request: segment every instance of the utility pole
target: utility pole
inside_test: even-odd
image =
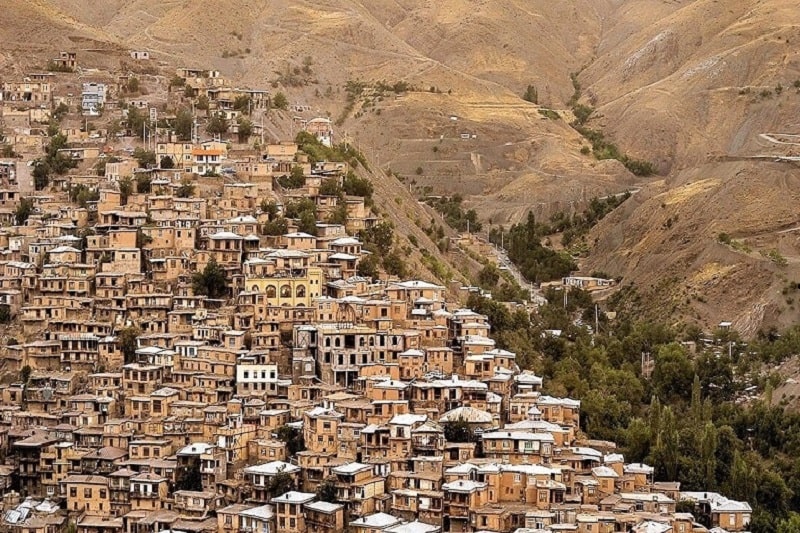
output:
[[[599,332],[599,311],[598,304],[595,304],[595,334],[596,336]]]

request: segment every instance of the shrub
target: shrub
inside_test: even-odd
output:
[[[286,96],[283,92],[277,92],[273,99],[273,106],[280,110],[284,110],[288,109],[289,102]]]
[[[537,88],[533,85],[528,85],[523,95],[523,99],[534,104],[538,104],[538,93]]]
[[[552,120],[557,120],[561,117],[560,116],[557,112],[551,109],[539,109],[538,112],[543,116]]]
[[[581,125],[586,123],[594,111],[594,108],[583,104],[576,104],[573,108],[573,112],[576,118],[576,122]]]

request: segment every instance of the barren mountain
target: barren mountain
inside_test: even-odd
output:
[[[639,186],[643,189],[599,225],[589,239],[594,247],[584,266],[619,275],[659,302],[708,324],[731,318],[751,333],[764,324],[785,324],[797,318],[793,296],[784,293],[790,281],[800,279],[800,245],[797,241],[797,163],[778,157],[797,155],[800,96],[794,82],[800,78],[800,11],[792,0],[576,0],[568,3],[539,0],[492,0],[424,2],[420,0],[333,0],[326,3],[280,0],[108,0],[98,4],[77,0],[13,0],[0,15],[1,60],[42,61],[58,48],[123,50],[148,48],[165,67],[184,65],[215,68],[238,83],[282,89],[292,101],[339,120],[339,136],[359,144],[373,162],[405,177],[406,185],[435,193],[461,192],[484,217],[498,224],[521,219],[531,208],[540,216],[579,205],[586,199]],[[628,155],[657,163],[661,176],[634,178],[617,160],[598,161],[580,149],[589,144],[571,126],[567,103],[574,91],[569,74],[577,72],[584,103],[597,108],[587,126],[604,131]],[[344,88],[348,81],[366,84],[406,82],[417,90],[398,95],[363,92],[349,101]],[[288,74],[308,61],[314,74],[302,85],[289,83]],[[536,86],[540,106],[521,100],[527,85]],[[539,107],[556,108],[563,118],[546,118]]]

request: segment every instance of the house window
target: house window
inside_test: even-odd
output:
[[[89,499],[93,498],[92,497],[92,489],[90,488],[84,488],[84,498]]]

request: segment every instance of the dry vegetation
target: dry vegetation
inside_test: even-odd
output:
[[[800,12],[790,0],[727,2],[723,11],[715,0],[650,0],[549,2],[537,0],[421,2],[335,0],[323,5],[312,1],[223,0],[209,1],[107,0],[101,7],[79,0],[15,0],[0,14],[1,64],[10,69],[24,55],[30,67],[47,59],[57,48],[96,49],[149,48],[165,66],[188,65],[215,68],[240,83],[284,90],[292,103],[303,103],[342,122],[337,131],[359,145],[374,164],[399,174],[410,193],[392,192],[385,196],[397,218],[407,209],[424,218],[409,202],[422,191],[465,194],[465,203],[496,224],[521,220],[531,208],[540,217],[592,198],[640,186],[643,190],[595,228],[585,270],[602,269],[657,293],[668,309],[712,323],[725,317],[754,331],[764,322],[784,324],[799,316],[779,291],[785,280],[800,279],[800,232],[776,233],[797,226],[797,164],[750,158],[759,155],[797,155],[799,146],[764,141],[761,132],[796,133],[800,96],[794,82],[800,78]],[[570,127],[571,72],[584,88],[579,102],[595,109],[587,126],[602,131],[630,156],[654,161],[662,176],[635,178],[618,161],[595,159],[581,135]],[[416,90],[348,98],[344,86],[357,79],[370,84],[403,82]],[[312,58],[312,72],[290,87],[285,74],[304,68],[304,58]],[[717,240],[722,232],[745,244],[749,252]],[[521,98],[530,84],[536,88],[538,105]],[[774,249],[786,260],[785,266],[768,254]],[[557,110],[559,118],[540,113],[541,108]],[[286,127],[278,121],[268,126],[278,133]]]

